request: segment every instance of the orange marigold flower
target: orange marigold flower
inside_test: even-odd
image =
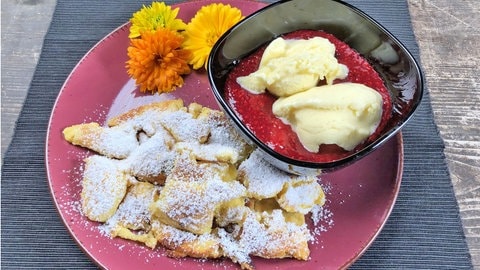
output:
[[[219,3],[219,4],[214,3],[202,7],[187,25],[184,33],[186,37],[183,47],[188,50],[192,51],[192,57],[189,62],[193,67],[193,69],[200,69],[203,65],[206,69],[207,63],[207,59],[213,46],[217,41],[226,31],[243,18],[241,11],[237,8]]]
[[[163,28],[153,32],[144,32],[140,38],[132,39],[128,51],[129,59],[126,64],[128,74],[134,78],[140,87],[141,92],[151,91],[160,93],[173,91],[175,88],[183,85],[183,80],[182,75],[190,73],[190,68],[188,64],[188,60],[191,56],[190,52],[180,48],[184,38],[175,31]]]

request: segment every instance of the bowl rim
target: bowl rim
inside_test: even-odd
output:
[[[216,86],[214,76],[212,70],[214,57],[230,34],[247,21],[272,8],[290,2],[300,0],[281,0],[270,4],[245,17],[225,32],[217,41],[212,48],[208,58],[207,69],[208,77],[211,88],[217,102],[220,106],[227,114],[234,124],[236,128],[240,129],[242,135],[247,137],[251,141],[265,153],[274,158],[280,161],[291,165],[309,169],[319,169],[327,171],[337,169],[348,165],[355,161],[364,157],[382,145],[397,134],[412,117],[423,99],[425,78],[419,62],[405,45],[386,28],[376,20],[360,9],[351,4],[338,0],[325,0],[338,3],[371,23],[384,34],[398,46],[400,50],[406,57],[411,65],[412,73],[416,74],[417,84],[415,94],[419,98],[412,98],[412,102],[408,111],[400,121],[373,141],[361,149],[345,157],[331,161],[325,162],[312,162],[290,158],[277,152],[268,146],[262,141],[250,130],[246,126],[232,108],[229,106]],[[359,54],[364,58],[366,56]]]

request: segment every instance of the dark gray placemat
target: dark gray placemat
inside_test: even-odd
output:
[[[59,0],[48,32],[45,39],[42,53],[27,96],[25,104],[18,121],[15,134],[4,160],[2,171],[1,206],[1,261],[3,269],[91,269],[97,268],[82,252],[67,232],[56,211],[49,191],[44,162],[44,145],[50,113],[59,90],[70,72],[85,53],[104,36],[129,19],[130,15],[148,1],[115,0],[103,1]],[[443,155],[443,144],[434,125],[429,96],[427,92],[424,100],[415,116],[404,129],[405,157],[404,177],[398,200],[391,216],[384,229],[368,251],[351,267],[359,269],[472,269],[470,257],[466,245],[456,202]],[[390,1],[378,0],[370,1],[352,0],[347,1],[370,14],[400,39],[419,60],[419,51],[411,29],[407,4],[405,0]],[[166,1],[169,5],[174,1]]]

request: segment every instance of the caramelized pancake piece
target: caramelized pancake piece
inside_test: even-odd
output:
[[[217,208],[221,207],[223,203],[226,203],[236,198],[245,196],[245,189],[241,184],[236,181],[225,182],[217,177],[204,181],[172,181],[168,178],[158,197],[152,205],[151,208],[154,218],[165,224],[197,234],[211,233],[214,215]]]
[[[201,105],[197,103],[193,102],[188,105],[187,111],[191,114],[193,118],[197,119],[202,112],[206,107],[204,107]]]
[[[251,250],[251,245],[242,245],[238,240],[238,229],[234,233],[230,233],[223,228],[219,228],[216,233],[219,238],[221,248],[223,251],[223,255],[231,260],[231,261],[240,265],[242,270],[243,269],[251,270],[255,269],[252,263],[252,260],[250,256]]]
[[[189,105],[189,113],[196,118],[198,122],[209,130],[208,140],[201,143],[196,143],[186,142],[177,144],[176,148],[181,151],[188,150],[199,160],[217,162],[226,162],[232,164],[237,164],[239,161],[244,159],[246,154],[251,150],[251,146],[248,145],[244,139],[239,136],[230,124],[224,114],[219,111],[213,110],[195,103]]]
[[[159,121],[164,128],[170,132],[177,142],[193,142],[204,143],[208,138],[210,130],[202,121],[196,119],[189,113],[183,110],[179,110],[173,112],[163,113],[160,117]]]
[[[153,197],[158,188],[151,184],[146,182],[137,182],[128,188],[128,191],[124,199],[113,216],[107,220],[102,229],[108,233],[112,237],[118,237],[144,243],[147,247],[154,248],[157,242],[155,237],[152,232],[150,232],[151,227],[150,224],[151,214],[148,207],[153,201]]]
[[[268,163],[262,158],[260,150],[254,150],[251,154],[245,161],[241,163],[238,170],[239,180],[247,189],[248,196],[257,199],[272,198],[277,196],[283,189],[284,184],[291,180],[291,175],[287,174]]]
[[[141,143],[130,155],[127,159],[128,168],[128,172],[139,180],[153,183],[163,185],[167,176],[172,170],[176,154],[172,151],[174,141],[170,134],[166,131],[160,128],[153,136],[142,139]]]
[[[286,183],[283,190],[278,195],[277,200],[280,206],[284,209],[289,212],[295,212],[303,214],[307,214],[316,205],[323,205],[325,201],[325,195],[322,188],[318,183],[315,178],[310,178],[306,177],[304,178],[298,177],[291,181]]]
[[[113,216],[126,193],[128,183],[133,180],[130,176],[126,175],[119,164],[121,162],[101,156],[93,155],[85,159],[85,167],[84,176],[82,182],[81,203],[83,213],[92,221],[104,222]]]
[[[311,238],[308,228],[305,224],[299,226],[295,223],[287,222],[284,217],[281,210],[273,210],[272,213],[263,212],[259,215],[248,215],[243,226],[243,230],[240,236],[240,244],[249,244],[253,246],[251,255],[267,258],[294,258],[300,260],[307,260],[310,254],[308,242]]]
[[[300,226],[305,224],[305,217],[303,214],[295,212],[288,212],[281,208],[281,207],[275,198],[271,198],[267,199],[258,200],[254,199],[249,200],[248,205],[249,208],[258,213],[262,213],[264,212],[271,213],[275,210],[282,210],[282,213],[285,219],[285,221],[293,223]]]
[[[177,154],[174,166],[169,176],[170,181],[191,181],[204,182],[215,178],[219,178],[225,181],[231,181],[235,180],[236,176],[236,168],[228,163],[214,162],[207,162],[196,160],[194,155],[187,151],[186,152],[178,153]]]
[[[325,195],[321,187],[314,176],[298,176],[288,174],[276,168],[265,161],[261,156],[260,150],[255,150],[248,159],[241,163],[239,167],[239,179],[247,188],[247,192],[248,196],[257,199],[276,198],[280,206],[288,212],[297,212],[303,214],[307,214],[314,205],[323,205],[325,199]]]
[[[158,102],[156,102],[140,106],[108,120],[108,125],[110,127],[119,125],[125,122],[131,121],[134,119],[139,119],[143,120],[138,125],[144,127],[140,129],[152,130],[147,127],[154,125],[154,121],[159,119],[155,117],[144,117],[147,116],[156,115],[160,115],[164,112],[175,111],[181,110],[183,107],[183,101],[180,99],[176,99],[174,100],[169,100]],[[151,131],[146,134],[152,135]]]
[[[215,212],[215,223],[220,227],[230,227],[233,225],[238,225],[242,224],[246,214],[248,210],[245,206],[245,198],[237,198],[232,200],[221,205]]]
[[[226,148],[230,148],[236,150],[234,151],[238,157],[236,158],[237,162],[243,161],[253,150],[253,146],[249,145],[245,139],[238,133],[223,112],[205,107],[203,107],[198,115],[198,119],[202,120],[209,126],[210,130],[210,136],[206,144],[213,145],[220,145]]]
[[[154,249],[157,245],[157,240],[154,235],[151,231],[144,233],[133,232],[133,231],[127,228],[123,227],[118,227],[114,233],[113,232],[112,237],[119,237],[128,240],[130,240],[142,243],[146,246],[152,249]]]
[[[196,235],[190,232],[184,231],[168,225],[163,224],[157,221],[152,221],[152,229],[159,243],[163,246],[168,249],[168,256],[176,258],[186,257],[187,256],[197,258],[219,258],[223,256],[219,243],[219,239],[211,234]]]
[[[310,253],[308,246],[308,241],[312,238],[305,223],[301,225],[286,221],[281,210],[276,209],[269,212],[255,212],[251,210],[247,213],[241,229],[230,233],[223,229],[218,229],[218,235],[220,239],[220,244],[226,256],[241,265],[243,269],[252,269],[251,260],[250,255],[266,258],[293,258],[301,260],[307,260]]]
[[[141,134],[146,134],[146,137],[151,137],[157,133],[165,133],[165,130],[160,123],[160,119],[164,114],[185,109],[182,100],[171,100],[140,106],[116,117],[111,118],[108,122],[109,127],[103,127],[96,123],[79,124],[68,127],[63,130],[64,138],[72,144],[84,147],[90,149],[108,157],[119,159],[125,159],[139,146]],[[173,145],[174,141],[168,143]]]
[[[112,128],[103,127],[96,123],[87,123],[83,124],[73,125],[64,129],[63,133],[65,140],[73,144],[87,148],[105,156],[118,159],[124,159],[139,145],[136,136],[136,131],[129,125],[123,125]]]
[[[239,160],[240,153],[236,149],[232,147],[219,144],[213,144],[207,143],[207,144],[179,142],[175,146],[176,150],[181,152],[185,151],[189,151],[197,160],[215,162],[224,162],[234,164]]]

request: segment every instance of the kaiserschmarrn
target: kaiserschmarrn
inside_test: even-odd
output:
[[[280,171],[263,160],[259,151],[243,140],[220,111],[210,109],[195,103],[185,106],[182,100],[178,99],[143,105],[108,120],[106,126],[96,123],[85,123],[66,127],[63,132],[65,140],[72,144],[87,148],[95,152],[85,159],[80,200],[83,214],[90,220],[101,222],[100,229],[111,237],[119,237],[139,242],[153,249],[162,246],[169,256],[177,258],[187,257],[217,259],[225,257],[240,265],[242,269],[254,269],[251,256],[267,258],[292,258],[300,260],[308,260],[310,252],[308,244],[312,236],[305,222],[305,215],[315,207],[324,205],[325,195],[315,176],[293,176]]]

